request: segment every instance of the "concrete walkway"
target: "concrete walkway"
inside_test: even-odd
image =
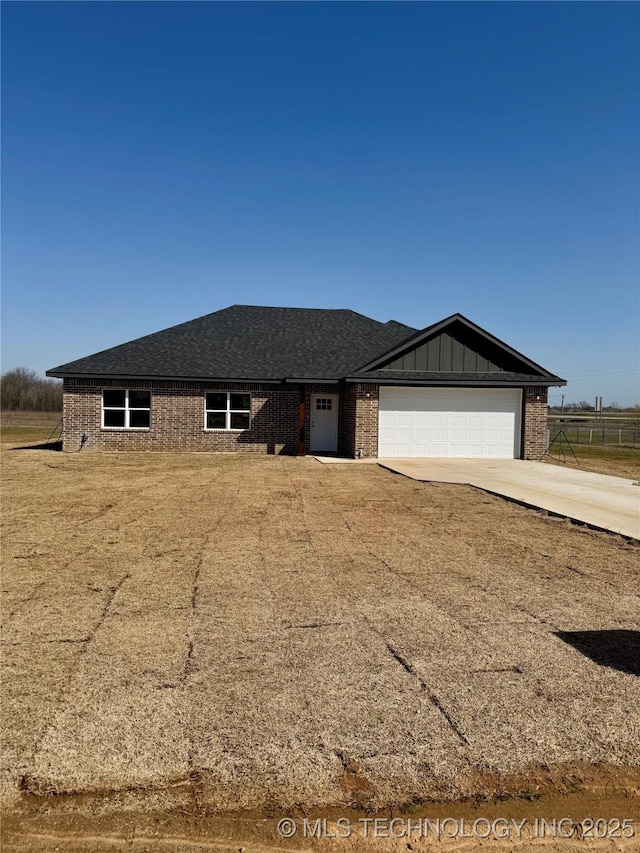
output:
[[[603,529],[640,540],[640,488],[633,480],[521,460],[436,458],[428,459],[402,459],[382,458],[377,460],[381,466],[416,480],[466,484]]]

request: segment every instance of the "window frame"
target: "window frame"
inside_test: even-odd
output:
[[[322,396],[317,396],[315,410],[318,411],[333,411],[333,398],[330,396],[320,397]],[[323,403],[323,406],[318,404]]]
[[[250,431],[252,427],[252,404],[253,396],[251,392],[235,390],[230,391],[216,390],[205,391],[203,403],[204,405],[204,431],[209,432],[242,433]],[[226,395],[227,405],[226,409],[211,409],[207,407],[207,396],[211,394],[222,394]],[[231,396],[235,394],[249,395],[249,409],[235,409],[231,408]],[[207,427],[207,415],[210,413],[225,413],[225,427]],[[249,423],[248,427],[244,428],[231,427],[231,414],[239,414],[248,415],[249,419]]]
[[[150,431],[151,427],[152,409],[152,393],[151,389],[139,388],[102,388],[101,393],[101,429],[109,431]],[[147,392],[149,395],[149,407],[130,407],[129,403],[130,397],[130,391],[139,392]],[[105,425],[105,411],[124,411],[124,426],[113,426]],[[104,400],[105,392],[121,392],[125,394],[124,406],[104,406]],[[141,411],[145,411],[149,413],[149,426],[130,426],[130,415],[131,411],[137,412]]]

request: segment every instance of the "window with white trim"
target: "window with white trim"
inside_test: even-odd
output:
[[[106,429],[150,429],[151,392],[149,390],[135,389],[104,389],[102,395],[102,427]]]
[[[213,392],[205,394],[205,430],[249,430],[251,425],[251,394],[243,392]]]

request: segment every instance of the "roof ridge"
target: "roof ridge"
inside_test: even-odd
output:
[[[235,303],[227,308],[254,308],[272,310],[312,311],[315,312],[347,312],[366,317],[366,319],[372,319],[350,308],[325,308],[298,306],[284,306],[262,305],[258,305],[239,303]],[[226,309],[218,309],[221,310],[228,310]]]

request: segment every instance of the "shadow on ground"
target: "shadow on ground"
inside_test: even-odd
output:
[[[590,631],[555,632],[558,637],[598,664],[614,668],[622,672],[640,676],[640,631],[628,630],[594,630]]]
[[[59,441],[49,442],[24,446],[14,447],[10,450],[39,450],[62,451],[62,442],[60,439]]]

